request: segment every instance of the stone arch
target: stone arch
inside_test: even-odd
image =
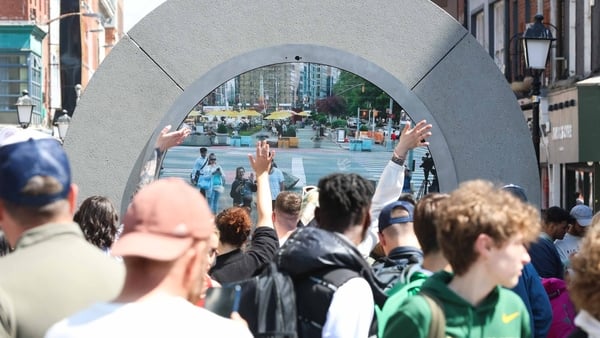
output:
[[[475,178],[484,178],[500,183],[516,183],[526,188],[533,203],[539,203],[539,181],[531,139],[519,107],[507,83],[492,60],[466,30],[433,3],[420,1],[403,0],[387,3],[359,0],[339,0],[320,3],[287,0],[276,2],[257,0],[246,3],[233,0],[218,3],[194,0],[169,0],[147,16],[122,39],[103,63],[82,96],[65,145],[72,162],[75,182],[80,185],[81,195],[104,194],[124,207],[136,184],[141,164],[145,162],[158,131],[166,124],[178,125],[197,102],[216,87],[241,73],[267,65],[289,62],[308,62],[326,64],[355,73],[378,86],[403,106],[415,121],[425,118],[434,124],[435,132],[431,140],[430,150],[437,163],[441,191],[453,190],[459,182]],[[265,23],[264,18],[277,18]]]

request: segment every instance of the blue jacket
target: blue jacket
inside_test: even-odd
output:
[[[522,274],[517,285],[511,290],[519,295],[525,304],[530,316],[532,337],[546,338],[552,321],[552,308],[546,292],[542,284],[541,279],[532,264],[528,263],[523,268]]]
[[[542,234],[536,242],[531,243],[528,252],[531,258],[531,262],[541,278],[554,278],[563,279],[564,269],[558,252],[551,238],[547,234]]]

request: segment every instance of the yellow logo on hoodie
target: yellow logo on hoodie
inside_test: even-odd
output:
[[[519,317],[520,313],[518,310],[517,312],[516,312],[509,314],[502,314],[502,321],[504,324],[508,324],[509,323],[518,317]]]

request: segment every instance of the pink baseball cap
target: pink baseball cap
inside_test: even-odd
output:
[[[206,240],[215,232],[214,216],[210,210],[206,201],[199,191],[180,179],[176,178],[167,178],[155,181],[144,187],[135,195],[123,219],[124,227],[122,235],[113,245],[111,249],[112,254],[116,256],[136,256],[161,261],[169,261],[174,260],[184,253],[186,249],[190,248],[195,240]]]

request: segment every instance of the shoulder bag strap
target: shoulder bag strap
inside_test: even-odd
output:
[[[208,161],[208,156],[205,160],[204,158],[204,162],[200,169],[199,169],[200,171],[207,165]]]
[[[428,338],[442,338],[446,337],[445,333],[446,325],[446,321],[444,312],[442,306],[437,299],[433,296],[425,292],[421,291],[420,295],[423,297],[429,306],[431,311],[431,322],[430,322]]]

